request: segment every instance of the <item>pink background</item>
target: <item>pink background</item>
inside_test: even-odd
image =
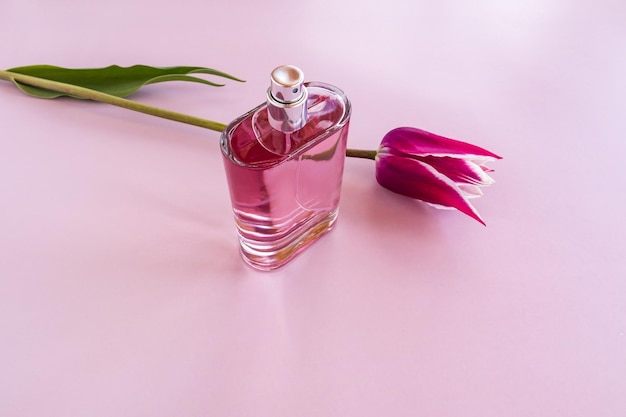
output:
[[[181,83],[149,86],[133,99],[165,108],[227,122],[263,100],[270,70],[283,62],[301,66],[308,80],[326,81],[344,88],[354,105],[349,147],[375,149],[388,129],[410,125],[471,142],[505,156],[493,165],[496,182],[475,205],[488,223],[486,228],[458,212],[437,210],[384,190],[375,183],[372,161],[347,160],[338,228],[287,267],[270,275],[249,269],[240,259],[216,133],[99,104],[67,100],[39,100],[25,96],[7,82],[0,85],[0,416],[432,416],[437,417],[626,416],[626,235],[623,156],[626,152],[626,8],[621,1],[423,1],[158,1],[0,0],[0,68],[42,63],[73,67],[144,64],[211,66],[248,79],[219,89]]]

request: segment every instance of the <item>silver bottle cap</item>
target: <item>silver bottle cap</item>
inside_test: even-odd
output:
[[[290,133],[299,130],[306,124],[307,118],[307,108],[306,108],[308,93],[304,84],[304,77],[303,73],[299,68],[289,65],[283,65],[274,69],[271,74],[271,83],[267,93],[267,98],[269,121],[270,125],[275,129],[286,133]]]

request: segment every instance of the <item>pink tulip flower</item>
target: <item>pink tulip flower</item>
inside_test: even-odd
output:
[[[376,166],[376,178],[380,185],[396,193],[420,200],[440,208],[455,208],[485,225],[485,223],[468,199],[482,196],[481,186],[491,185],[495,182],[487,173],[493,171],[484,165],[487,162],[502,158],[497,155],[477,146],[440,136],[416,128],[402,127],[393,130],[386,134],[375,156]]]

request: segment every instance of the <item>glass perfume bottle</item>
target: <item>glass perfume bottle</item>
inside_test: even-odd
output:
[[[272,270],[284,265],[322,236],[332,229],[337,216],[351,109],[348,99],[340,89],[324,83],[312,82],[305,83],[302,71],[292,66],[280,66],[272,71],[266,102],[235,119],[223,132],[220,141],[242,256],[249,265],[262,270]]]

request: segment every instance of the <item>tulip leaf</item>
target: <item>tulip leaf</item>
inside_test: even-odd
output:
[[[9,69],[10,72],[31,76],[78,86],[98,91],[119,97],[125,97],[131,95],[145,85],[169,81],[184,81],[200,83],[212,86],[223,86],[223,85],[187,74],[208,74],[237,81],[243,81],[229,74],[211,68],[187,66],[165,67],[154,67],[142,65],[137,65],[129,67],[122,67],[115,65],[103,68],[95,68],[75,69],[46,65],[33,65]],[[68,96],[79,98],[70,94],[32,86],[13,80],[16,86],[25,93],[38,98],[54,98],[62,96]]]

